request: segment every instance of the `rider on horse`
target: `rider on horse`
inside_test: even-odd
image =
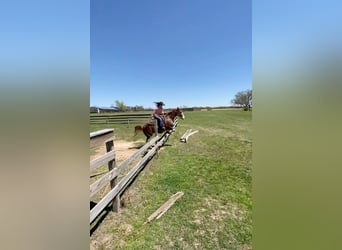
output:
[[[157,129],[157,133],[162,133],[166,131],[170,131],[174,130],[175,120],[178,116],[180,119],[184,119],[185,117],[183,113],[179,108],[172,110],[171,111],[167,113],[163,113],[163,105],[166,105],[162,102],[156,102],[157,106],[157,108],[152,114],[157,120],[158,126],[163,128],[161,129]],[[142,126],[138,125],[134,127],[135,135],[137,135],[142,130],[146,137],[146,142],[156,133],[155,128],[155,121],[153,122],[151,121]],[[159,116],[163,115],[163,117]]]
[[[165,104],[161,101],[159,102],[155,102],[155,103],[157,107],[154,111],[153,114],[152,114],[155,119],[157,119],[158,124],[158,128],[164,130],[165,130],[165,126],[163,120],[164,119],[160,116],[164,114],[163,107]]]

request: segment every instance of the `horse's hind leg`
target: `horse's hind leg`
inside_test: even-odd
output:
[[[146,137],[146,144],[148,142],[151,136],[150,135],[147,131],[144,131],[144,133]]]

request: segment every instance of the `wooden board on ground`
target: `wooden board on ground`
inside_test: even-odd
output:
[[[183,196],[185,194],[182,192],[177,192],[176,194],[172,195],[170,199],[166,202],[150,216],[148,217],[146,223],[144,224],[149,223],[153,220],[155,219],[159,219],[175,202],[177,200]]]
[[[193,129],[190,129],[186,131],[182,137],[181,136],[180,142],[184,142],[185,143],[187,142],[189,137],[194,134],[198,132],[198,130],[194,131],[191,130]]]

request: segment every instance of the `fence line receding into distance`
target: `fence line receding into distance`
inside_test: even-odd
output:
[[[90,199],[96,195],[96,194],[110,183],[110,189],[90,211],[90,223],[92,223],[102,212],[105,208],[110,207],[114,211],[118,212],[120,208],[120,197],[126,189],[144,167],[153,157],[168,139],[173,132],[164,133],[160,138],[158,135],[153,138],[132,155],[117,166],[115,159],[114,140],[114,129],[105,129],[91,133],[90,134],[90,148],[98,147],[104,144],[106,145],[106,153],[90,162],[90,174],[94,172],[100,167],[106,164],[108,165],[108,172],[90,184]],[[123,176],[119,175],[125,170],[129,171]],[[174,128],[178,125],[176,120]],[[137,163],[136,160],[140,160]]]

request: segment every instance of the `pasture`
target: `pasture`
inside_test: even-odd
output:
[[[185,112],[185,120],[180,120],[176,129],[160,152],[149,164],[138,177],[122,198],[122,209],[119,214],[109,213],[91,237],[91,247],[95,249],[244,249],[252,249],[252,128],[251,124],[252,112],[221,110],[211,111],[199,111]],[[131,124],[91,124],[89,130],[93,131],[105,128],[114,128],[115,140],[123,140],[133,142],[142,145],[145,138],[142,133],[134,137],[134,126],[143,123]],[[185,193],[160,219],[144,224],[147,218],[174,194],[180,191]],[[199,130],[199,132],[190,137],[187,143],[178,142],[187,129]]]

